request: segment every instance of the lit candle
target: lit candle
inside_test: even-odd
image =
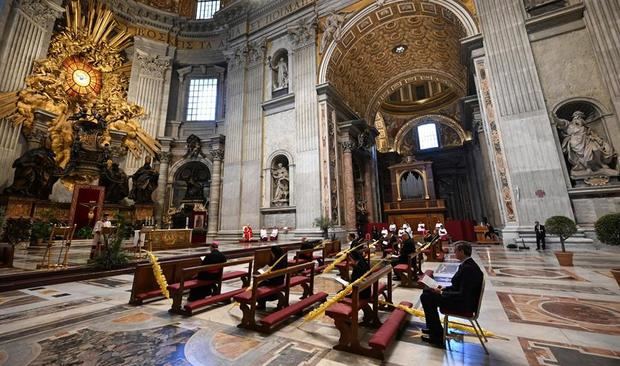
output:
[[[188,228],[189,222],[189,217],[186,217],[186,228]]]

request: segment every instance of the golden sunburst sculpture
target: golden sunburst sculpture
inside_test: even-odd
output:
[[[127,101],[128,76],[123,72],[129,68],[124,59],[122,51],[130,45],[132,35],[117,27],[113,13],[101,4],[91,0],[87,2],[86,12],[82,13],[81,1],[71,0],[66,7],[66,26],[54,36],[50,43],[47,58],[35,61],[32,72],[26,79],[26,87],[19,92],[0,93],[0,118],[7,117],[16,125],[22,125],[23,130],[28,133],[32,130],[35,117],[34,113],[35,109],[40,109],[57,115],[48,125],[52,149],[56,155],[56,160],[62,168],[69,162],[73,135],[72,122],[69,117],[81,110],[92,116],[96,113],[104,118],[107,126],[99,144],[103,145],[110,142],[109,129],[127,132],[122,144],[139,159],[144,148],[155,154],[160,151],[160,145],[140,127],[138,119],[144,115],[144,108]]]

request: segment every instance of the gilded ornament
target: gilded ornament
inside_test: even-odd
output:
[[[131,35],[119,27],[112,12],[100,3],[88,2],[84,13],[79,1],[71,0],[66,8],[66,25],[52,37],[46,59],[34,61],[33,72],[26,78],[25,88],[17,93],[17,100],[12,109],[0,103],[0,117],[8,117],[16,125],[22,125],[24,133],[29,134],[33,127],[35,109],[42,109],[57,116],[48,123],[48,129],[51,140],[51,147],[56,156],[56,160],[61,167],[65,167],[69,161],[73,139],[73,123],[68,117],[80,111],[85,111],[85,115],[92,119],[97,113],[101,118],[95,123],[104,123],[105,131],[98,143],[102,145],[110,143],[110,130],[119,130],[127,133],[122,145],[139,158],[145,148],[156,154],[159,150],[159,144],[141,128],[138,119],[144,115],[143,108],[127,101],[128,78],[122,71],[126,64],[122,52],[126,48],[131,44]],[[1,102],[7,94],[2,94],[0,100]]]

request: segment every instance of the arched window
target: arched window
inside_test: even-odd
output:
[[[272,182],[271,199],[271,207],[280,207],[289,206],[290,181],[289,174],[289,161],[287,157],[283,155],[278,155],[272,160],[271,169]]]
[[[439,143],[436,124],[434,123],[428,123],[426,124],[422,124],[417,127],[419,147],[421,150],[433,148],[439,148]]]

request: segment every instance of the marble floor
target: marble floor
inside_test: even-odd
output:
[[[379,365],[380,361],[331,349],[338,339],[338,332],[328,316],[305,324],[298,318],[269,336],[236,328],[242,314],[238,307],[227,305],[216,307],[190,317],[169,314],[170,301],[162,300],[135,307],[128,305],[132,275],[113,277],[0,293],[0,365],[353,365]],[[551,251],[512,251],[499,247],[477,247],[473,256],[486,273],[486,283],[480,322],[483,327],[501,336],[488,342],[489,355],[485,354],[476,337],[466,336],[452,343],[452,351],[429,347],[420,340],[423,321],[413,317],[387,353],[385,365],[620,365],[620,290],[608,270],[619,266],[620,254],[616,248],[579,250],[575,255],[575,267],[559,267]],[[448,281],[458,266],[450,254],[445,263],[425,263],[425,268],[434,269],[439,281]],[[419,307],[420,290],[401,288],[395,282],[394,301],[409,300]],[[315,288],[333,294],[341,288],[334,280],[335,273],[317,277]],[[225,283],[225,289],[239,287],[240,282]],[[292,293],[301,295],[301,289],[293,289]],[[367,329],[364,340],[373,332]]]

